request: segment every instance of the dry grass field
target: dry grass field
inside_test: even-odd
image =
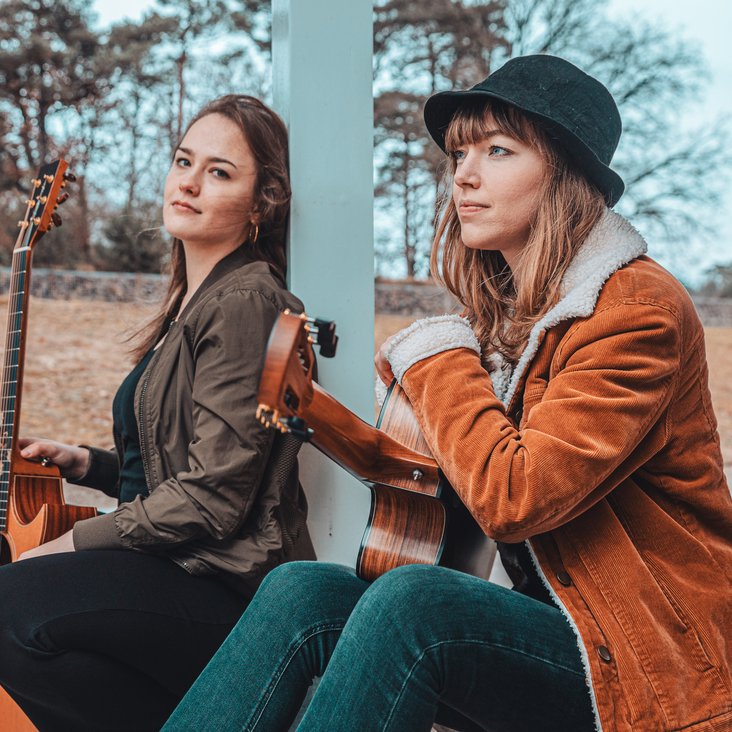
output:
[[[150,308],[132,304],[32,299],[23,398],[21,435],[45,436],[62,441],[107,446],[111,444],[111,404],[116,388],[131,366],[125,337],[151,314]],[[712,395],[716,411],[728,475],[732,472],[732,328],[709,328],[706,333]],[[408,318],[386,315],[377,317],[376,344],[410,322]],[[0,297],[0,314],[5,312],[7,299]],[[1,326],[4,331],[5,321],[3,317]]]

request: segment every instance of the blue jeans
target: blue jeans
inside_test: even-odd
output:
[[[576,640],[565,618],[557,608],[469,575],[439,567],[416,565],[394,569],[370,585],[343,566],[313,562],[296,562],[278,567],[266,578],[246,612],[163,728],[164,732],[226,732],[230,731],[287,732],[314,677],[323,676],[297,732],[391,732],[428,731],[434,721],[459,729],[501,731],[542,730],[593,731],[593,714]]]

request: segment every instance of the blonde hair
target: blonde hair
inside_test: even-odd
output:
[[[431,253],[431,270],[433,277],[457,297],[474,329],[482,349],[484,361],[497,350],[512,364],[516,363],[528,339],[532,326],[561,299],[560,287],[563,276],[576,253],[605,210],[604,196],[571,163],[568,157],[540,124],[513,106],[492,100],[482,101],[458,109],[447,129],[445,138],[448,154],[461,145],[475,143],[485,138],[491,129],[495,129],[537,149],[546,163],[546,174],[535,219],[530,224],[529,237],[512,272],[500,251],[470,249],[463,244],[457,210],[451,195],[452,180],[455,170],[455,160],[446,169],[438,205],[436,232]]]

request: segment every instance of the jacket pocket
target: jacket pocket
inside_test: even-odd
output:
[[[688,643],[692,661],[695,669],[702,672],[716,667],[699,634],[696,629],[695,625],[691,620],[693,613],[686,608],[686,603],[673,591],[672,584],[664,571],[659,564],[648,555],[644,555],[643,559],[678,620],[685,629],[685,636]]]

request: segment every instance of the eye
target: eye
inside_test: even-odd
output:
[[[180,167],[190,167],[191,164],[188,158],[179,155],[175,157],[174,161],[174,165]]]
[[[214,177],[221,179],[229,179],[230,177],[227,171],[220,168],[214,168],[210,170]]]
[[[465,151],[461,149],[457,149],[449,152],[449,156],[456,162],[461,161],[465,156]]]
[[[490,154],[496,156],[504,156],[512,154],[507,148],[501,146],[493,145],[490,149]]]

